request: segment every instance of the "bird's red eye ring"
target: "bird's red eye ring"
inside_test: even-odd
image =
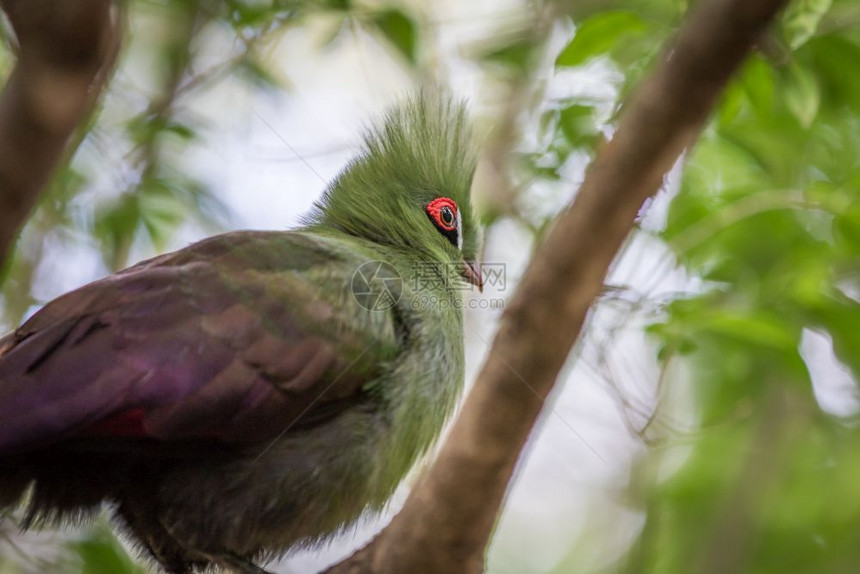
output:
[[[426,210],[433,223],[443,231],[455,231],[457,226],[457,204],[452,200],[445,197],[440,197],[432,201],[426,206]]]

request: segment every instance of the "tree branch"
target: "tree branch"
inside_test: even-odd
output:
[[[506,309],[490,353],[462,411],[429,474],[417,484],[401,512],[372,543],[332,569],[329,573],[482,572],[485,548],[519,454],[585,320],[588,309],[600,291],[607,269],[630,231],[642,203],[659,189],[663,177],[686,146],[692,145],[722,88],[786,0],[708,0],[700,2],[656,71],[638,89],[622,115],[617,133],[591,166],[573,205],[561,214],[534,257],[516,293]]]
[[[0,6],[5,12],[15,32],[19,50],[17,63],[0,96],[0,270],[4,267],[10,247],[62,157],[73,130],[88,116],[114,63],[120,43],[120,18],[112,9],[112,0],[0,0]]]

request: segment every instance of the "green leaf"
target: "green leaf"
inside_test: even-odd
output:
[[[740,79],[741,84],[753,108],[761,118],[767,118],[772,114],[774,101],[774,78],[773,71],[765,60],[759,56],[754,56],[749,59],[742,72]]]
[[[159,250],[163,249],[178,227],[185,219],[185,207],[179,197],[179,193],[170,189],[172,182],[154,179],[149,181],[146,186],[138,190],[138,201],[140,212],[141,220],[154,246]]]
[[[808,65],[815,70],[823,89],[823,96],[829,106],[835,109],[846,105],[853,108],[855,114],[860,113],[860,74],[850,72],[860,63],[860,45],[856,42],[842,36],[831,35],[812,39],[802,50],[804,56],[809,56],[811,61]]]
[[[738,117],[744,107],[745,99],[745,95],[743,90],[736,81],[732,81],[725,89],[718,105],[718,116],[719,122],[723,125],[729,124]]]
[[[402,54],[411,65],[415,65],[417,61],[418,33],[418,28],[414,20],[398,9],[389,9],[374,15],[371,20],[386,40]]]
[[[806,43],[816,32],[821,20],[831,7],[833,0],[797,0],[790,4],[783,18],[784,28],[790,47],[795,50]]]
[[[320,7],[323,9],[329,10],[337,12],[348,12],[352,8],[352,4],[351,0],[325,0],[320,3]]]
[[[261,29],[277,18],[283,19],[289,14],[295,14],[299,9],[299,3],[282,2],[277,0],[226,0],[224,3],[227,10],[227,19],[235,29]],[[184,2],[192,7],[193,2]]]
[[[817,116],[821,100],[821,92],[815,75],[807,67],[794,63],[787,67],[783,80],[783,95],[787,106],[803,128],[809,128]]]
[[[93,233],[101,243],[104,260],[111,270],[117,270],[127,265],[127,257],[141,218],[140,208],[137,195],[130,193],[124,193],[108,205],[101,207],[96,211],[93,229]]]
[[[585,20],[578,27],[573,38],[556,59],[556,67],[573,67],[578,66],[595,57],[606,54],[612,50],[621,38],[630,39],[631,36],[638,36],[645,32],[648,26],[637,14],[629,11],[611,11],[600,13]]]
[[[84,540],[73,543],[72,547],[81,559],[82,563],[81,574],[143,574],[144,570],[133,562],[116,539],[107,529],[97,528]]]
[[[559,126],[563,135],[572,146],[591,146],[599,140],[599,133],[595,125],[594,114],[594,107],[577,104],[573,104],[561,109],[559,116]]]
[[[163,128],[165,132],[171,133],[179,137],[180,139],[188,141],[195,139],[197,135],[193,129],[187,125],[176,121],[168,121]]]
[[[241,59],[237,67],[237,72],[246,78],[253,84],[259,87],[268,89],[275,88],[280,86],[280,81],[266,68],[264,64],[253,57],[249,56]]]
[[[482,54],[480,59],[486,62],[495,63],[518,73],[525,73],[533,60],[534,44],[530,39],[518,38],[510,43]]]
[[[750,314],[728,311],[722,311],[701,317],[700,328],[738,340],[783,351],[793,352],[797,347],[798,339],[796,330],[792,324],[764,311]]]

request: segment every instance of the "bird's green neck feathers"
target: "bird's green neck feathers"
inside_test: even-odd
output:
[[[381,256],[404,272],[414,263],[459,264],[476,260],[480,240],[478,226],[473,217],[470,190],[477,157],[463,104],[438,91],[425,90],[388,112],[380,123],[366,133],[361,152],[328,187],[306,222],[310,229],[329,234],[343,234],[371,242]],[[397,385],[385,391],[391,410],[392,428],[399,429],[389,446],[386,463],[378,469],[376,503],[382,504],[414,461],[434,440],[451,410],[462,386],[464,362],[462,335],[462,316],[457,306],[451,305],[443,309],[407,306],[400,310],[412,329],[410,347],[396,366],[398,379],[409,381],[409,385]],[[431,221],[432,203],[446,197],[456,209],[458,232],[455,241]],[[444,372],[445,377],[428,377],[428,361]],[[446,293],[429,293],[435,297],[448,296],[459,300],[460,292],[452,290]]]

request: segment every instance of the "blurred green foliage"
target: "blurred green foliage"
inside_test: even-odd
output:
[[[860,562],[855,530],[860,526],[860,433],[857,428],[856,387],[839,413],[825,411],[817,400],[810,371],[818,368],[803,351],[804,339],[814,332],[831,342],[837,370],[840,362],[856,382],[860,374],[860,76],[852,71],[860,59],[860,8],[851,0],[794,1],[727,89],[700,140],[685,158],[679,190],[671,201],[666,226],[656,234],[687,273],[702,280],[700,291],[678,295],[662,307],[661,318],[648,328],[659,345],[659,360],[681,359],[688,367],[686,378],[671,383],[692,395],[693,422],[683,433],[663,432],[659,447],[646,454],[635,473],[631,495],[645,514],[646,523],[637,543],[609,571],[676,573],[699,572],[856,572]],[[620,72],[619,101],[660,55],[655,50],[676,28],[686,3],[656,1],[612,3],[611,9],[574,14],[576,33],[555,59],[558,72],[600,61]],[[537,156],[553,158],[558,170],[573,152],[592,155],[599,144],[593,136],[613,121],[620,108],[601,118],[596,102],[575,98],[551,106],[545,125],[549,143]],[[668,414],[673,405],[657,405]]]

